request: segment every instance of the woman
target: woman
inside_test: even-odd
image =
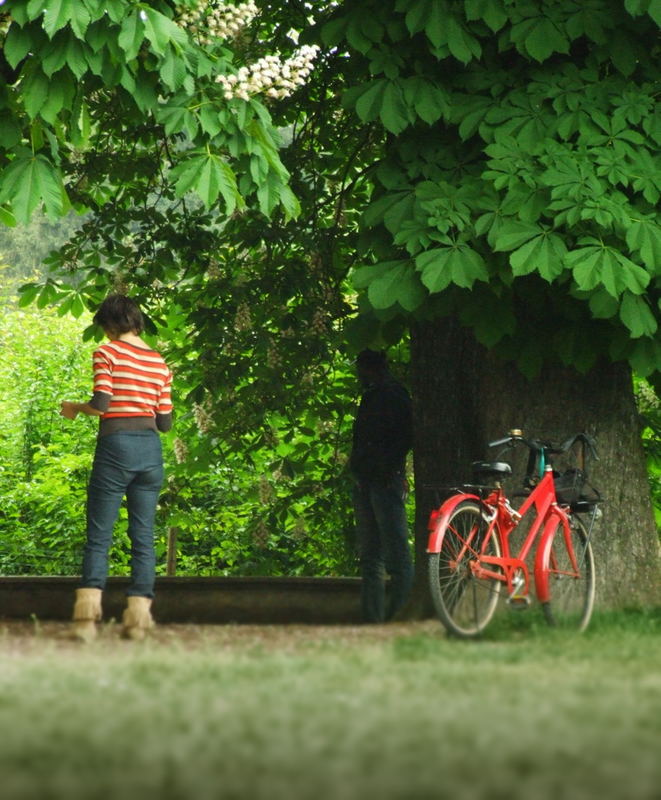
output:
[[[127,606],[123,616],[123,636],[141,640],[153,624],[151,610],[155,578],[154,519],[163,478],[163,464],[159,432],[167,432],[172,427],[171,373],[163,358],[139,337],[144,329],[144,321],[138,305],[129,297],[116,294],[106,297],[92,320],[102,328],[109,341],[98,348],[93,355],[93,397],[86,403],[63,402],[60,414],[71,421],[80,413],[101,418],[87,500],[87,536],[83,559],[81,588],[77,589],[73,615],[73,636],[87,641],[96,637],[96,621],[101,619],[101,598],[108,572],[108,552],[112,542],[112,534],[122,500],[126,496],[128,516],[128,533],[131,543],[131,580],[127,593]]]

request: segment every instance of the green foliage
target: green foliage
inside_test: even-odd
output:
[[[231,53],[219,38],[202,44],[181,21],[182,8],[191,3],[156,0],[136,5],[132,0],[39,3],[34,0],[16,0],[0,11],[0,39],[3,45],[0,73],[0,207],[4,224],[27,223],[35,210],[43,206],[51,218],[75,208],[78,212],[121,201],[120,186],[134,169],[143,177],[158,174],[176,185],[177,196],[195,194],[209,209],[221,197],[228,215],[251,199],[263,213],[270,214],[282,203],[287,215],[297,210],[286,187],[288,175],[277,154],[277,135],[265,106],[256,98],[228,100],[217,78],[235,74],[243,60],[240,46]],[[86,161],[94,160],[94,169],[85,170]]]
[[[635,382],[635,392],[638,410],[641,422],[642,438],[647,460],[647,470],[657,525],[661,531],[661,402],[658,395],[658,389],[642,378],[637,378]]]
[[[248,413],[255,380],[246,375],[226,405],[226,396],[218,397],[210,415],[208,404],[187,404],[184,398],[190,388],[184,371],[175,383],[176,426],[166,440],[167,479],[157,517],[156,537],[159,573],[165,572],[168,531],[174,527],[178,533],[177,575],[320,575],[355,574],[356,565],[350,497],[351,483],[345,468],[352,407],[357,386],[349,365],[342,362],[333,375],[317,375],[316,402],[300,420],[262,409],[258,427],[247,429],[241,416]],[[80,574],[85,525],[85,498],[96,434],[96,421],[82,416],[70,423],[57,415],[62,399],[83,399],[89,396],[92,343],[80,345],[80,332],[89,320],[57,315],[53,309],[18,309],[7,285],[7,298],[0,311],[0,406],[3,423],[0,432],[0,490],[4,500],[0,517],[0,574]],[[127,574],[130,548],[126,533],[126,512],[122,511],[111,556],[111,574]],[[194,349],[185,352],[197,362]],[[273,371],[263,384],[275,381]]]
[[[432,3],[392,1],[338,7],[323,33],[326,42],[345,49],[362,68],[344,95],[344,104],[363,122],[382,128],[381,156],[372,173],[374,192],[362,218],[364,263],[353,280],[379,318],[456,312],[473,326],[479,339],[507,355],[519,353],[518,363],[527,373],[547,359],[560,359],[584,371],[600,356],[629,360],[642,375],[660,369],[658,271],[661,231],[658,202],[661,195],[660,128],[657,99],[659,80],[658,3],[593,0],[588,4],[486,0]],[[534,278],[555,311],[558,326],[591,328],[592,355],[559,346],[557,338],[535,336],[535,322],[515,309],[525,302],[523,278]],[[494,312],[486,322],[480,310],[488,294],[492,305],[515,311],[516,326],[503,326]],[[371,20],[360,28],[363,39],[359,42],[354,32],[360,18]]]

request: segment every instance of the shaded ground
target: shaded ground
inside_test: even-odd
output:
[[[157,625],[145,643],[148,648],[198,649],[219,648],[247,650],[258,648],[270,651],[292,651],[311,644],[357,644],[384,643],[404,637],[426,634],[444,636],[441,624],[433,619],[416,622],[401,622],[384,625],[246,625],[214,625],[176,624]],[[27,654],[41,650],[46,643],[63,651],[85,647],[69,637],[69,623],[48,621],[0,620],[0,653]],[[91,648],[141,647],[142,643],[125,642],[120,636],[120,626],[114,622],[100,624],[98,640],[92,644]]]

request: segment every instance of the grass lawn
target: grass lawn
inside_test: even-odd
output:
[[[63,624],[0,623],[0,797],[4,800],[147,800],[222,799],[277,800],[476,798],[548,800],[661,798],[661,644],[659,613],[595,614],[590,630],[581,636],[558,633],[524,615],[501,618],[484,640],[466,643],[446,638],[435,621],[374,627],[164,626],[145,644],[123,642],[111,627],[91,646],[77,646],[62,639]]]

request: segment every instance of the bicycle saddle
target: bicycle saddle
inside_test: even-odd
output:
[[[510,464],[506,462],[491,462],[479,461],[477,462],[473,462],[472,467],[474,473],[496,477],[504,477],[512,474],[512,469]]]

